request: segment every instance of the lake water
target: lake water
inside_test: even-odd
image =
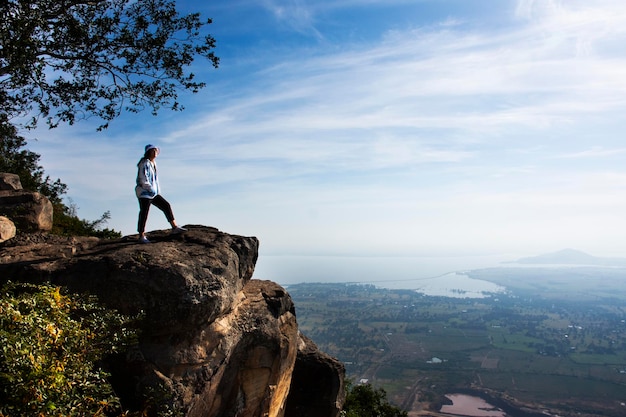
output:
[[[512,255],[469,256],[457,257],[355,257],[333,256],[273,256],[261,255],[257,263],[254,278],[272,280],[284,286],[306,282],[342,283],[347,282],[372,284],[382,288],[399,289],[414,289],[427,295],[455,297],[484,297],[486,293],[504,292],[504,288],[489,282],[469,278],[463,271],[498,266],[503,262],[516,258]]]
[[[483,298],[488,297],[495,293],[504,293],[506,288],[490,282],[482,280],[473,279],[462,273],[450,273],[441,276],[423,280],[414,288],[410,288],[429,296],[442,296],[454,298]]]
[[[461,394],[450,394],[445,396],[450,399],[453,403],[452,405],[443,405],[440,411],[443,413],[454,415],[472,417],[505,417],[506,413],[498,408],[488,403],[484,400],[478,397]]]

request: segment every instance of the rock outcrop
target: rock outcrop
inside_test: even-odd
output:
[[[285,417],[313,417],[335,415],[340,411],[345,400],[344,380],[345,372],[344,366],[335,359],[324,353],[319,351],[316,345],[304,335],[300,335],[297,360],[297,365],[292,376],[291,389],[288,398]]]
[[[258,252],[258,240],[253,237],[233,236],[205,226],[188,226],[189,231],[182,235],[171,235],[166,230],[150,234],[153,244],[137,244],[135,238],[107,241],[94,238],[64,238],[41,234],[21,234],[0,246],[0,280],[48,282],[66,287],[72,291],[93,293],[106,305],[126,314],[143,313],[139,344],[123,358],[117,358],[112,364],[114,384],[127,404],[133,404],[148,389],[159,387],[166,390],[170,403],[189,417],[250,416],[336,417],[344,400],[344,369],[341,363],[319,351],[312,342],[299,333],[293,303],[288,293],[276,283],[252,279]]]
[[[0,173],[0,214],[9,218],[16,226],[21,231],[48,231],[52,229],[53,221],[53,207],[49,199],[40,193],[23,190],[19,178],[16,174],[4,173]]]
[[[11,190],[15,191],[18,190],[22,190],[21,180],[17,174],[5,173],[0,173],[0,191],[4,191]]]
[[[15,237],[16,233],[16,229],[15,224],[8,218],[0,215],[0,243],[4,242]]]

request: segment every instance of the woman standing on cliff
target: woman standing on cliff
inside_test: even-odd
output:
[[[144,156],[140,159],[137,165],[138,171],[135,190],[139,203],[140,208],[138,221],[139,243],[150,243],[145,234],[145,227],[150,207],[153,204],[162,211],[165,215],[172,228],[172,233],[176,234],[185,232],[187,230],[178,226],[174,217],[170,204],[160,195],[160,191],[155,160],[161,149],[149,143],[145,148]]]

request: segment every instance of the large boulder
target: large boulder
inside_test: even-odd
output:
[[[19,177],[15,174],[5,173],[0,173],[0,215],[4,215],[13,221],[18,230],[26,232],[41,231],[48,231],[52,229],[53,221],[53,207],[48,198],[37,192],[27,191],[23,190]]]
[[[6,217],[0,215],[0,243],[8,240],[16,236],[16,229],[15,225],[11,220]]]
[[[258,239],[226,234],[214,228],[188,225],[189,231],[182,235],[171,235],[168,230],[150,233],[151,244],[138,244],[135,236],[112,241],[89,238],[65,238],[42,234],[20,235],[0,247],[0,279],[51,283],[64,286],[73,291],[92,293],[110,307],[127,314],[142,313],[141,334],[138,346],[123,356],[113,358],[111,365],[114,386],[125,404],[138,407],[141,397],[157,388],[165,391],[164,398],[170,398],[164,406],[175,407],[188,417],[244,416],[249,417],[282,417],[295,414],[287,404],[291,391],[313,408],[309,416],[336,417],[343,400],[343,366],[337,361],[318,352],[311,343],[304,343],[298,331],[294,305],[288,293],[276,283],[252,279],[258,252]],[[299,368],[307,370],[301,377],[293,379]],[[307,375],[324,379],[306,381]],[[313,395],[305,399],[307,389]]]
[[[14,190],[12,191],[22,190],[21,180],[17,174],[7,173],[0,173],[0,190]]]
[[[334,358],[320,351],[312,340],[301,334],[299,342],[296,364],[292,377],[291,388],[288,399],[285,417],[304,417],[335,416],[339,415],[345,400],[345,387],[344,383],[345,367]]]

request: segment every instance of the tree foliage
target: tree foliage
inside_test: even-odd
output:
[[[51,231],[54,234],[68,236],[93,236],[105,239],[113,239],[121,237],[121,232],[113,229],[102,227],[107,223],[110,218],[110,211],[104,212],[98,220],[92,220],[82,219],[78,217],[76,207],[72,204],[68,205],[62,204],[55,213],[53,220],[53,227]]]
[[[387,399],[385,390],[381,388],[375,389],[369,384],[354,385],[348,382],[346,398],[342,412],[342,417],[406,417],[408,413],[389,403]]]
[[[109,374],[97,365],[105,355],[118,351],[135,340],[129,323],[129,319],[101,307],[92,299],[82,299],[77,296],[63,295],[58,287],[7,283],[0,292],[0,416],[22,417],[33,416],[102,416],[108,413],[120,414],[121,410],[119,401],[108,381]]]
[[[212,20],[202,20],[199,14],[179,15],[173,0],[5,0],[0,3],[0,100],[6,120],[29,116],[26,127],[34,127],[42,117],[51,128],[62,122],[72,124],[79,119],[95,116],[102,120],[100,128],[104,128],[124,110],[135,112],[148,108],[155,114],[163,105],[178,111],[182,107],[177,100],[179,88],[196,92],[205,85],[195,80],[194,74],[188,68],[197,57],[204,57],[216,68],[219,60],[214,54],[215,40],[211,35],[202,35],[202,28]]]

